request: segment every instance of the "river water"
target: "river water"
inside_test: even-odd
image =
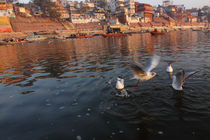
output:
[[[111,139],[116,140],[175,140],[179,139],[202,140],[210,140],[210,82],[210,34],[205,34],[201,32],[184,31],[176,32],[175,31],[159,36],[152,36],[148,33],[140,34],[134,34],[123,37],[111,38],[95,37],[91,39],[71,40],[59,40],[38,42],[14,46],[0,46],[0,140],[6,140],[105,140]],[[126,86],[135,84],[137,80],[132,80],[132,71],[130,67],[130,62],[134,60],[146,64],[154,54],[161,56],[161,61],[157,68],[153,70],[159,75],[150,80],[140,83],[139,87]],[[188,72],[196,70],[201,70],[185,82],[183,92],[177,92],[172,89],[170,76],[165,72],[167,64],[166,61],[174,61],[173,66],[175,72],[181,68]],[[112,79],[112,86],[119,74],[125,79],[126,89],[131,96],[127,98],[118,97],[107,82]]]

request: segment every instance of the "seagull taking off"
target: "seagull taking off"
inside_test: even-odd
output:
[[[159,64],[160,60],[160,56],[154,55],[151,60],[150,64],[145,68],[144,69],[143,65],[137,62],[134,62],[131,66],[131,67],[133,70],[133,75],[134,75],[133,79],[137,79],[138,80],[135,86],[138,86],[140,81],[146,81],[153,78],[155,75],[156,77],[156,73],[151,71]]]
[[[175,74],[172,79],[172,86],[175,90],[179,90],[179,91],[183,90],[183,87],[182,87],[185,81],[191,76],[200,71],[194,71],[189,73],[185,75],[185,74],[184,70],[181,70]]]

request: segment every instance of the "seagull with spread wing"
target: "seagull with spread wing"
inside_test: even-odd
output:
[[[145,69],[143,65],[135,61],[135,62],[131,64],[131,68],[133,69],[133,77],[134,75],[133,79],[137,79],[138,80],[135,86],[138,86],[140,81],[146,81],[153,78],[155,75],[156,77],[156,73],[151,71],[159,64],[160,60],[160,56],[154,55],[151,60],[149,65],[148,65]]]
[[[187,74],[186,75],[183,69],[181,70],[174,75],[172,79],[172,86],[175,90],[179,90],[179,91],[183,90],[183,87],[182,87],[186,80],[191,76],[200,71],[194,71]]]

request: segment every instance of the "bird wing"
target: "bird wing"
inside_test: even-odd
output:
[[[183,83],[190,77],[200,71],[192,71],[194,72],[190,72],[187,74],[186,75],[183,80]]]
[[[147,73],[152,71],[156,66],[157,68],[158,63],[159,65],[160,60],[160,56],[154,55],[151,60],[149,65],[147,66],[145,70]]]
[[[133,70],[135,75],[145,75],[146,73],[143,67],[143,65],[135,61],[131,63],[131,67]]]
[[[175,74],[175,77],[177,78],[173,78],[173,85],[178,88],[182,87],[182,86],[184,83],[184,73],[185,75],[184,70],[181,70]]]

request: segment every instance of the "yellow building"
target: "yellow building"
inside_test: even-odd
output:
[[[0,0],[0,10],[5,9],[7,9],[7,5],[6,0]]]

